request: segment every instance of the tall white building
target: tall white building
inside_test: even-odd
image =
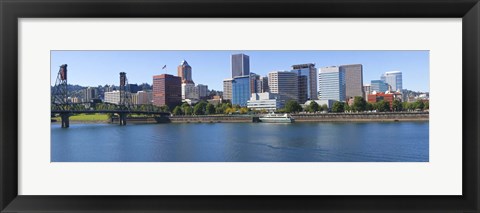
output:
[[[105,92],[104,95],[104,102],[106,103],[119,104],[120,102],[120,94],[121,94],[119,90],[115,90],[117,91],[107,92]]]
[[[98,92],[97,88],[91,87],[89,87],[84,90],[84,102],[89,102],[93,99],[97,98],[98,96]]]
[[[232,100],[232,83],[233,79],[225,79],[223,82],[223,99],[226,100]]]
[[[132,94],[132,103],[136,105],[152,104],[152,93],[150,90],[149,92],[145,91],[139,91],[136,93]]]
[[[319,100],[328,100],[345,101],[346,97],[345,90],[345,79],[344,72],[340,70],[338,66],[333,66],[327,67],[320,68],[319,77]]]
[[[182,99],[199,99],[198,93],[196,92],[196,88],[194,83],[182,83],[181,87],[182,91]]]
[[[402,72],[400,71],[388,71],[390,72],[385,72],[381,77],[381,79],[385,81],[385,83],[389,84],[390,85],[392,90],[395,91],[401,91],[403,88],[402,76]]]
[[[288,71],[274,71],[269,73],[268,74],[268,82],[270,93],[278,94],[280,99],[286,102],[290,100],[298,101],[298,77],[297,73],[292,72]]]

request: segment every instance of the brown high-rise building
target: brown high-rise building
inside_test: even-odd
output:
[[[298,76],[296,73],[288,71],[273,71],[268,73],[268,82],[270,93],[279,95],[279,99],[286,102],[290,100],[298,101]]]
[[[353,98],[357,96],[361,97],[365,97],[363,90],[363,68],[362,64],[353,64],[351,65],[343,65],[339,66],[340,71],[344,72],[345,84],[345,97],[347,101],[349,98]]]
[[[171,109],[175,106],[181,103],[182,99],[181,82],[181,78],[179,77],[167,74],[163,74],[161,75],[157,75],[153,76],[153,104],[157,106],[161,106],[168,105]]]
[[[178,73],[178,75],[181,79],[182,83],[194,83],[192,79],[192,69],[191,67],[186,60],[183,60],[180,65],[179,65],[177,69]]]

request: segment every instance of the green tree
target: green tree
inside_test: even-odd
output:
[[[184,114],[187,115],[192,115],[193,111],[192,107],[188,106],[186,107],[184,107],[183,110]]]
[[[410,104],[409,102],[409,109],[410,111],[414,111],[416,109],[416,105],[415,102],[411,102]]]
[[[417,109],[419,110],[423,110],[424,106],[424,105],[423,101],[419,100],[418,99],[415,103],[414,101],[414,109],[417,110]]]
[[[402,109],[405,111],[409,111],[410,107],[410,103],[406,102],[402,102]]]
[[[366,103],[366,105],[365,109],[368,111],[374,110],[374,107],[372,103]]]
[[[165,105],[161,107],[161,111],[164,112],[170,112],[170,109],[168,105]]]
[[[321,108],[321,111],[329,111],[328,105],[327,104],[323,104]]]
[[[302,111],[302,109],[301,105],[296,102],[297,101],[291,100],[287,102],[285,106],[285,109],[287,113],[291,113],[298,112]]]
[[[203,101],[198,102],[194,107],[193,112],[196,115],[204,115],[206,110],[206,106],[207,104]]]
[[[231,107],[235,109],[235,111],[239,111],[241,107],[240,105],[236,104]]]
[[[347,103],[345,103],[344,106],[344,111],[347,112],[351,111],[352,109],[352,107]]]
[[[347,105],[343,102],[335,102],[332,107],[332,112],[337,112],[335,113],[344,112],[345,110],[345,105]]]
[[[240,113],[241,114],[246,114],[248,112],[248,108],[246,107],[242,107],[242,109],[241,107],[239,111]]]
[[[382,100],[376,103],[376,109],[380,112],[385,112],[390,111],[390,106],[389,102]]]
[[[403,106],[401,102],[398,100],[394,100],[392,103],[392,107],[393,111],[401,111],[403,110]]]
[[[176,115],[182,115],[183,113],[182,108],[180,106],[176,106],[173,111],[173,114]]]
[[[352,106],[352,110],[356,112],[361,112],[366,110],[366,102],[364,98],[359,96],[355,96],[354,99],[354,101]]]
[[[309,112],[316,112],[320,110],[320,107],[317,102],[312,100],[307,108]]]
[[[425,101],[424,108],[422,109],[427,110],[429,109],[429,101],[427,101],[426,103]]]
[[[215,113],[218,114],[224,114],[225,112],[226,106],[223,104],[219,104],[215,106]]]
[[[225,114],[231,114],[236,112],[236,110],[235,109],[231,107],[227,107],[225,110]]]
[[[215,111],[215,106],[213,104],[209,103],[206,105],[206,114],[212,115],[210,114],[215,114],[216,110]]]

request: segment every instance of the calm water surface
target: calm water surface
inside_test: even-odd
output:
[[[70,128],[62,129],[59,124],[51,124],[51,162],[392,162],[429,162],[429,122],[398,122],[340,123],[333,123],[304,123],[282,124],[254,123],[225,123],[151,124],[129,124],[125,126],[120,126],[113,124],[71,124]]]

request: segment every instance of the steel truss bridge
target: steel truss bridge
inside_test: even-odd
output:
[[[130,89],[128,86],[128,81],[125,72],[120,72],[120,99],[119,104],[87,102],[83,103],[71,103],[68,98],[67,77],[67,63],[60,66],[55,85],[51,92],[51,115],[60,115],[62,128],[69,128],[69,117],[74,114],[89,113],[109,113],[118,115],[120,125],[126,125],[127,117],[128,114],[138,114],[160,116],[165,117],[170,115],[170,113],[160,111],[152,105],[140,105],[142,106],[132,105]]]

